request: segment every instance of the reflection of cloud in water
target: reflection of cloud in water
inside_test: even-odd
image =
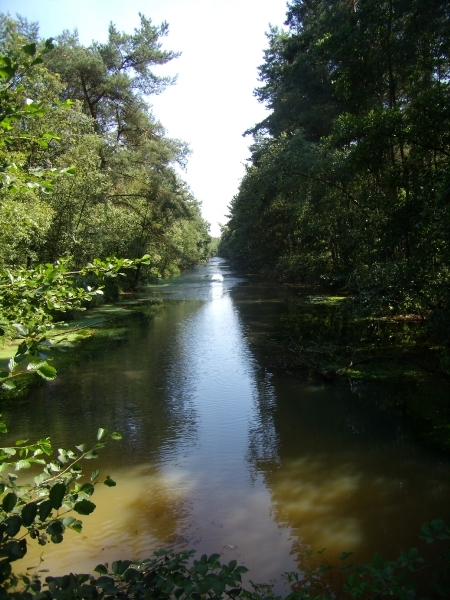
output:
[[[278,522],[285,522],[294,529],[296,534],[315,550],[325,546],[340,553],[344,549],[356,549],[362,538],[361,523],[357,516],[352,513],[350,506],[354,501],[361,485],[361,477],[353,472],[345,465],[330,470],[321,460],[302,458],[290,462],[272,476],[271,481]]]
[[[117,482],[117,487],[110,489],[102,485],[97,486],[92,500],[98,506],[92,516],[82,517],[83,531],[81,535],[68,530],[65,535],[65,541],[60,545],[49,544],[43,548],[31,539],[28,552],[23,564],[19,565],[21,569],[39,564],[39,557],[43,554],[44,562],[43,567],[49,569],[55,576],[73,571],[75,565],[78,572],[91,572],[99,562],[109,562],[119,559],[141,559],[148,558],[154,550],[166,546],[175,546],[179,548],[186,546],[186,531],[189,526],[190,507],[185,495],[188,491],[186,486],[172,475],[159,474],[153,467],[148,466],[120,471],[115,471],[114,478]]]
[[[361,507],[366,507],[369,514],[373,506],[380,506],[385,495],[387,482],[382,478],[370,479],[349,463],[331,465],[325,455],[286,461],[279,470],[267,474],[267,482],[272,491],[276,521],[281,525],[287,526],[298,539],[293,548],[295,553],[304,549],[303,543],[315,550],[327,547],[328,553],[335,557],[345,550],[356,551],[365,540],[367,521]]]
[[[141,370],[125,370],[120,373],[121,377],[124,377],[128,379],[139,380],[143,379],[146,375],[145,371]]]
[[[152,540],[152,547],[180,546],[184,547],[189,541],[186,536],[189,525],[188,520],[191,508],[186,500],[185,495],[188,491],[186,484],[173,473],[163,475],[148,467],[138,476],[139,484],[139,490],[129,503],[128,508],[130,514],[124,525],[125,530],[132,532],[141,539],[133,544],[133,556],[143,557],[149,550],[149,541]]]

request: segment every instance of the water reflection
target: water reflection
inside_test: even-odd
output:
[[[118,482],[117,489],[100,488],[94,498],[99,510],[86,520],[82,536],[71,536],[73,543],[45,548],[46,567],[60,573],[72,570],[90,571],[98,562],[124,558],[145,558],[152,550],[169,545],[179,548],[196,548],[200,552],[222,552],[226,561],[235,558],[250,567],[252,580],[265,581],[297,566],[302,551],[308,546],[318,549],[328,546],[331,556],[355,549],[363,560],[376,549],[392,556],[398,548],[415,544],[417,531],[424,520],[448,515],[449,466],[446,460],[415,445],[399,421],[389,421],[361,404],[351,390],[332,386],[313,386],[265,371],[257,360],[267,348],[258,342],[271,332],[287,305],[278,287],[247,283],[233,275],[222,261],[216,260],[169,283],[150,288],[149,293],[165,300],[154,320],[138,320],[126,341],[119,342],[36,392],[33,398],[2,407],[6,419],[16,423],[15,437],[52,436],[56,447],[86,441],[86,434],[101,426],[122,431],[123,443],[109,445],[100,463]],[[37,547],[28,564],[37,561],[42,549]]]

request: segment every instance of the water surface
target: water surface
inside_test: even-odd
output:
[[[233,275],[220,258],[181,277],[150,288],[147,293],[164,301],[154,319],[136,319],[127,337],[39,389],[28,399],[6,403],[1,410],[15,438],[50,435],[56,448],[93,440],[98,426],[122,432],[123,441],[109,444],[98,463],[118,484],[115,489],[100,485],[93,498],[99,508],[85,520],[81,536],[70,531],[63,545],[43,548],[43,565],[53,573],[92,571],[96,564],[120,558],[145,559],[153,550],[163,547],[221,553],[226,561],[235,558],[250,568],[253,581],[267,581],[297,567],[304,551],[311,547],[316,551],[326,547],[330,560],[344,551],[355,551],[355,561],[368,560],[376,550],[393,559],[399,551],[417,543],[417,534],[424,521],[438,517],[449,518],[449,459],[417,444],[402,420],[384,415],[363,404],[349,385],[312,385],[292,377],[273,374],[259,361],[266,348],[259,343],[276,327],[278,317],[285,311],[285,292],[279,287],[256,284]],[[25,559],[27,565],[38,565],[42,549],[36,546]]]

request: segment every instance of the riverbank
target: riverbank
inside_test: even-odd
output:
[[[135,319],[151,318],[162,304],[160,300],[147,298],[143,299],[123,299],[118,300],[115,304],[105,304],[69,315],[66,321],[55,324],[54,329],[49,330],[47,337],[55,347],[49,346],[50,357],[46,359],[58,372],[62,373],[88,359],[107,347],[119,344],[124,342],[133,328]],[[19,380],[17,390],[11,391],[4,391],[0,389],[0,397],[10,398],[26,396],[34,387],[44,384],[44,380],[35,373],[25,371]],[[20,339],[11,338],[5,341],[0,348],[0,370],[6,369],[8,361],[15,353]]]
[[[426,323],[412,315],[401,318],[374,318],[358,315],[353,309],[350,299],[322,291],[286,286],[285,312],[280,318],[279,332],[267,340],[267,355],[265,367],[284,374],[313,382],[325,382],[340,386],[348,386],[361,402],[374,404],[380,411],[399,415],[412,421],[417,436],[425,443],[441,450],[450,451],[450,407],[447,400],[450,395],[450,379],[440,368],[440,348],[427,338]]]

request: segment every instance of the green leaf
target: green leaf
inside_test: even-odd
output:
[[[75,522],[71,524],[70,528],[78,533],[81,533],[82,531],[82,523],[80,520],[76,520]]]
[[[31,360],[27,366],[27,370],[37,370],[46,365],[47,364],[45,360],[37,358]]]
[[[6,530],[5,530],[8,536],[12,537],[16,536],[18,532],[19,532],[22,525],[22,521],[21,517],[17,515],[14,515],[5,520]]]
[[[46,363],[39,368],[38,367],[37,372],[40,376],[46,380],[53,380],[56,378],[57,372],[55,368]]]
[[[84,499],[79,502],[76,503],[73,508],[78,514],[85,515],[89,515],[95,510],[96,506],[94,503],[89,501],[85,499]]]
[[[38,508],[39,512],[39,517],[42,522],[45,522],[51,513],[52,509],[52,504],[50,500],[46,500],[40,504]]]
[[[83,532],[82,531],[82,521],[78,520],[73,517],[66,517],[62,519],[62,521],[63,525],[79,533]]]
[[[112,432],[110,435],[111,439],[117,440],[121,440],[122,439],[122,435],[118,432]]]
[[[31,467],[31,464],[29,460],[23,459],[16,462],[15,469],[16,470],[18,470],[27,469]]]
[[[85,454],[84,458],[87,459],[94,459],[98,457],[98,453],[94,450],[92,450]]]
[[[103,428],[99,428],[97,432],[97,440],[100,441],[104,438],[107,431],[107,430]]]
[[[132,561],[128,560],[120,560],[118,561],[114,561],[112,564],[112,572],[116,575],[122,575],[132,563]]]
[[[441,519],[433,519],[435,520],[431,521],[431,527],[436,531],[441,531],[443,528],[444,530],[445,525],[444,521]]]
[[[91,474],[91,481],[94,481],[98,476],[100,472],[100,471],[98,468],[97,470],[93,470]]]
[[[2,507],[5,512],[11,512],[15,506],[18,498],[14,492],[9,492],[3,499],[2,503]]]
[[[36,502],[27,503],[23,508],[21,513],[22,517],[23,524],[28,527],[34,522],[36,516],[38,511],[38,507]]]
[[[3,448],[2,449],[3,453],[7,455],[9,457],[14,456],[17,452],[17,450],[13,447],[5,447]]]
[[[9,80],[10,78],[14,76],[15,71],[13,68],[6,66],[2,66],[0,69],[0,77],[5,80]]]
[[[30,43],[26,45],[25,44],[22,48],[22,51],[26,54],[30,56],[34,56],[36,53],[36,43]]]
[[[100,564],[95,567],[94,572],[105,575],[108,573],[108,570],[106,566],[102,564]]]
[[[29,328],[19,323],[15,323],[12,325],[16,331],[17,334],[21,337],[27,337],[29,334]]]
[[[63,500],[66,493],[66,485],[63,483],[56,483],[50,490],[49,498],[52,508],[59,509],[62,505]]]
[[[80,492],[84,492],[86,494],[90,496],[94,493],[94,485],[91,484],[93,483],[86,483],[81,487]]]
[[[18,388],[15,382],[13,381],[4,381],[2,384],[2,388],[3,388],[8,391],[12,391]]]
[[[115,481],[111,479],[112,478],[108,475],[104,481],[103,483],[107,486],[109,487],[113,487],[117,485]]]
[[[57,544],[63,542],[63,533],[65,528],[60,520],[56,520],[50,524],[47,528],[47,532],[51,537],[52,542]]]

